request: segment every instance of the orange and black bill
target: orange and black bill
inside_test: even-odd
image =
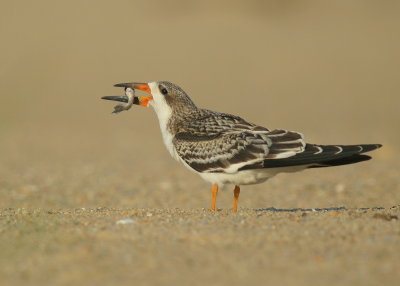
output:
[[[144,91],[150,94],[149,96],[134,96],[133,100],[133,104],[143,106],[148,106],[150,100],[154,99],[152,98],[150,88],[147,83],[136,83],[132,82],[134,83],[122,83],[114,85],[116,87],[132,88]],[[127,96],[105,96],[101,99],[123,102],[127,103],[129,99],[128,98]]]
[[[101,99],[108,100],[123,102],[127,103],[128,101],[128,97],[126,96],[103,96],[105,97],[101,97]],[[135,99],[137,99],[135,96],[134,101],[135,103]]]
[[[113,86],[118,87],[131,88],[141,90],[146,92],[150,94],[151,94],[151,91],[149,85],[146,83],[130,82],[132,83],[122,83],[116,84]]]
[[[133,99],[133,104],[143,106],[148,106],[148,104],[151,99],[150,97],[144,96],[135,96]],[[105,96],[100,99],[116,101],[127,103],[128,103],[128,99],[129,100],[127,96]]]

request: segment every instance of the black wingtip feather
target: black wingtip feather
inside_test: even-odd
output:
[[[371,157],[366,155],[360,155],[360,154],[372,151],[381,147],[381,144],[372,144],[350,145],[321,145],[307,144],[304,152],[299,153],[291,157],[279,159],[270,159],[264,160],[264,168],[290,167],[291,166],[309,165],[310,168],[321,167],[335,166],[351,164],[371,159]]]
[[[321,163],[307,167],[310,168],[316,168],[327,167],[345,165],[352,164],[364,161],[371,160],[369,159],[373,158],[367,155],[352,155],[354,156],[347,157],[340,159],[325,161]]]
[[[362,153],[363,153],[372,151],[382,147],[382,144],[363,144],[358,146],[362,147],[362,151],[359,152]]]

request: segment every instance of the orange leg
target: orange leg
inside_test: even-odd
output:
[[[218,190],[218,185],[216,184],[215,183],[212,187],[212,195],[211,206],[211,210],[214,211],[216,210],[216,201]]]
[[[239,196],[240,192],[240,188],[239,186],[235,186],[234,191],[234,201],[232,210],[236,212],[237,211],[238,203]]]

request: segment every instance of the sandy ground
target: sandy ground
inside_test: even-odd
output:
[[[248,285],[271,284],[296,285],[397,285],[400,281],[400,206],[399,163],[390,158],[390,149],[375,151],[373,160],[355,165],[328,169],[310,170],[295,174],[282,174],[261,185],[242,187],[238,213],[230,212],[233,196],[229,186],[220,192],[217,203],[219,212],[209,212],[210,186],[174,161],[161,146],[150,153],[130,151],[130,140],[113,148],[100,143],[82,141],[82,146],[91,145],[84,152],[78,147],[59,142],[57,151],[43,141],[39,149],[44,148],[47,152],[30,152],[32,141],[17,140],[17,134],[10,137],[16,144],[3,143],[2,148],[9,150],[0,164],[0,207],[0,285],[184,285]]]
[[[57,2],[45,0],[31,3],[9,2],[0,9],[0,33],[2,37],[0,63],[0,285],[270,285],[400,285],[400,184],[399,141],[400,71],[399,5],[398,1],[238,1],[205,1],[189,4],[185,1],[117,1],[107,2],[77,1]],[[182,86],[198,105],[223,112],[237,114],[252,122],[271,128],[283,128],[303,132],[308,142],[324,144],[382,143],[384,147],[372,153],[373,160],[354,165],[279,175],[266,183],[242,188],[238,213],[232,213],[232,187],[228,186],[219,193],[217,213],[210,212],[210,186],[171,158],[163,146],[157,120],[152,110],[138,107],[112,116],[113,104],[98,99],[103,96],[123,94],[113,84],[120,82],[169,80]]]
[[[385,209],[323,210],[318,211],[300,210],[242,209],[236,214],[226,210],[215,213],[202,209],[111,209],[107,208],[64,210],[22,209],[2,210],[0,229],[3,236],[1,247],[1,269],[2,285],[113,285],[203,285],[207,283],[214,285],[294,284],[299,285],[396,285],[400,280],[398,268],[400,258],[398,254],[400,230],[399,226],[400,206]]]

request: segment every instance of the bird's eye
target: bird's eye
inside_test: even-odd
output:
[[[160,87],[161,92],[163,95],[167,95],[168,93],[167,89],[161,86]]]

